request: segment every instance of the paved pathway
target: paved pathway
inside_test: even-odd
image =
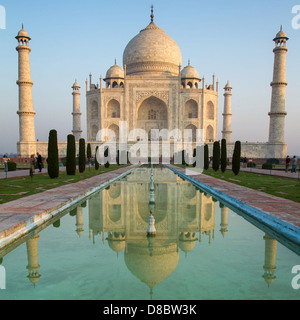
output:
[[[287,173],[283,170],[267,170],[263,169],[245,168],[241,168],[241,171],[244,172],[248,172],[260,174],[276,176],[281,177],[295,179],[299,179],[300,181],[300,170],[297,169],[297,173],[287,172]]]
[[[20,170],[7,172],[7,178],[25,177],[28,177],[29,175],[29,169],[23,169],[25,170]],[[41,174],[38,169],[35,169],[34,175],[42,174],[46,174],[48,173],[47,168],[43,168]],[[0,180],[6,178],[6,174],[4,171],[0,171]],[[59,167],[60,172],[61,171],[65,171],[67,169],[64,167]]]
[[[230,196],[242,201],[247,204],[264,211],[269,213],[273,216],[281,220],[283,220],[296,226],[300,228],[300,203],[270,195],[265,193],[241,186],[202,174],[198,175],[192,176],[194,179]],[[185,173],[185,169],[178,167],[170,165],[172,167],[176,170],[180,172]]]
[[[136,166],[129,166],[113,171],[101,174],[91,178],[63,186],[30,196],[6,203],[0,205],[0,241],[16,232],[25,228],[32,223],[44,218],[46,216],[52,211],[58,209],[80,197],[85,195],[101,185],[119,176],[135,167]]]

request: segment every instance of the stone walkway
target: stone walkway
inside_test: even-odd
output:
[[[34,195],[6,203],[0,205],[0,243],[6,238],[18,231],[26,228],[33,223],[45,218],[51,211],[59,209],[71,203],[79,197],[84,197],[101,185],[118,177],[134,168],[136,166],[128,166],[130,167],[121,168],[117,170],[105,173],[76,183],[70,184],[53,189]]]
[[[20,170],[7,172],[7,178],[10,179],[8,178],[24,177],[28,177],[29,175],[29,169],[23,169],[25,170]],[[41,174],[37,168],[34,173],[35,175],[42,174],[46,174],[48,173],[47,168],[43,168]],[[6,178],[6,174],[4,171],[0,171],[0,180],[2,180]],[[60,171],[64,171],[67,169],[64,167],[60,167],[59,169]]]
[[[259,174],[268,175],[286,178],[296,179],[300,179],[300,172],[297,168],[297,173],[293,173],[290,171],[286,173],[284,170],[267,170],[263,169],[245,168],[241,168],[240,171],[245,172],[247,172]]]
[[[279,219],[295,225],[296,227],[300,227],[300,203],[270,195],[265,193],[241,186],[202,174],[198,175],[192,176],[192,178],[213,188],[219,191],[235,198],[251,206],[266,212]],[[185,173],[185,169],[170,165],[169,166],[176,170],[180,172]]]

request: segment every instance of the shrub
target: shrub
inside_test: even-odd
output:
[[[226,171],[227,165],[227,144],[226,139],[222,139],[221,146],[221,171],[224,173]]]
[[[241,142],[239,141],[238,140],[235,144],[235,146],[232,161],[232,170],[236,176],[237,175],[238,175],[240,171],[241,152]]]
[[[251,161],[247,163],[247,168],[256,168],[256,163],[255,163]]]
[[[220,166],[220,145],[219,141],[215,141],[213,147],[213,167],[214,171],[218,171]]]
[[[9,172],[12,171],[16,171],[17,169],[17,165],[16,163],[12,161],[8,161],[7,164],[7,169]]]
[[[51,179],[54,179],[59,177],[59,159],[58,155],[57,136],[57,131],[55,130],[51,130],[49,134],[48,147],[48,174]]]
[[[86,163],[85,146],[85,139],[81,138],[79,141],[79,172],[82,173],[85,171]]]
[[[207,170],[209,169],[209,148],[207,144],[204,147],[204,169]]]
[[[273,164],[271,163],[267,163],[269,162],[265,163],[262,165],[262,169],[266,169],[271,170],[273,169]]]
[[[67,175],[75,175],[76,173],[76,153],[75,136],[73,135],[68,135],[67,140],[67,152],[66,165],[66,169]]]
[[[280,161],[278,159],[274,158],[271,158],[267,160],[267,163],[278,165],[280,164]]]

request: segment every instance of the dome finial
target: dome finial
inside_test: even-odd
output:
[[[115,65],[117,65],[117,59],[115,57]]]
[[[283,28],[281,24],[280,30],[281,32]]]
[[[188,64],[190,67],[190,59],[188,59]]]
[[[24,26],[22,22],[22,29],[24,29]]]
[[[154,20],[154,7],[155,6],[151,5],[151,17],[150,15],[151,19],[151,22],[155,21]]]

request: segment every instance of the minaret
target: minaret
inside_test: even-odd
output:
[[[269,114],[270,118],[269,139],[269,143],[284,143],[285,119],[287,114],[285,110],[285,93],[287,84],[286,79],[286,54],[288,50],[286,46],[286,43],[288,39],[286,35],[283,31],[281,26],[281,29],[273,40],[275,43],[275,47],[273,51],[275,56],[274,59],[274,65],[273,80],[271,84],[272,90],[271,110]]]
[[[81,115],[82,115],[80,111],[80,87],[76,80],[72,87],[73,89],[73,94],[72,92],[73,98],[73,114],[72,112],[73,118],[73,131],[72,131],[76,141],[80,141],[79,140],[81,137],[82,132],[81,127]]]
[[[16,37],[18,41],[18,45],[16,49],[18,52],[18,79],[17,84],[19,87],[19,109],[17,113],[19,116],[19,131],[18,154],[24,157],[28,157],[36,153],[35,129],[34,120],[35,112],[33,108],[32,89],[33,83],[31,80],[31,75],[29,53],[31,52],[31,48],[29,46],[29,42],[31,39],[28,34],[24,29],[22,24],[22,28]]]
[[[231,110],[231,103],[232,91],[231,93],[232,88],[228,81],[224,89],[225,90],[224,95],[224,106],[223,121],[223,125],[222,138],[225,139],[226,139],[227,143],[231,142],[231,133],[232,135],[231,126],[231,119],[232,115]]]

